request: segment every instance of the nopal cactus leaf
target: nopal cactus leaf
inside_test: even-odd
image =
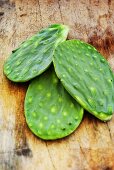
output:
[[[39,137],[46,140],[52,140],[65,137],[66,136],[72,133],[79,125],[82,119],[83,115],[83,108],[69,95],[60,82],[55,73],[53,67],[51,67],[44,73],[38,77],[32,80],[31,84],[30,84],[26,95],[25,102],[25,113],[26,121],[29,127],[34,134]]]
[[[11,81],[18,82],[25,82],[39,75],[43,72],[48,68],[52,61],[52,57],[55,49],[58,44],[66,39],[68,33],[68,29],[69,30],[67,26],[60,24],[54,24],[45,29],[41,30],[41,31],[30,38],[21,44],[16,50],[12,51],[12,53],[10,57],[7,60],[4,65],[4,73]]]
[[[55,70],[62,83],[67,90],[73,97],[75,99],[88,111],[98,118],[104,121],[110,120],[112,116],[113,110],[113,78],[113,74],[111,69],[108,63],[104,57],[92,46],[91,45],[79,40],[69,40],[64,42],[59,45],[55,51],[53,59]]]

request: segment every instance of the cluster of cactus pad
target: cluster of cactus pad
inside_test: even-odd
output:
[[[114,109],[113,99],[114,83],[113,73],[108,63],[104,57],[91,45],[79,40],[66,40],[69,29],[67,26],[60,24],[54,24],[36,34],[21,44],[17,49],[13,51],[11,55],[7,60],[4,65],[4,73],[10,81],[19,82],[25,82],[31,80],[26,94],[24,107],[25,111],[25,116],[28,126],[35,135],[45,140],[52,140],[62,138],[70,134],[78,127],[81,122],[83,117],[84,109],[102,121],[106,121],[111,119]]]

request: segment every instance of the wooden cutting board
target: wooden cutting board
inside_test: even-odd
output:
[[[4,62],[14,48],[15,48],[24,40],[40,30],[42,28],[54,23],[64,23],[70,27],[70,32],[68,38],[72,39],[76,38],[81,39],[94,45],[107,59],[114,71],[114,0],[11,0],[0,0],[0,170],[114,170],[114,115],[111,121],[104,123],[95,118],[88,113],[85,113],[83,121],[77,130],[70,136],[60,140],[46,142],[33,135],[26,125],[23,107],[25,94],[29,83],[18,84],[10,82],[3,74],[3,66]]]

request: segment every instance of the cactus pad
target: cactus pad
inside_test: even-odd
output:
[[[52,140],[64,137],[72,133],[79,125],[82,119],[83,115],[83,108],[69,95],[60,82],[55,73],[52,67],[51,68],[41,75],[41,76],[34,79],[29,86],[26,96],[25,101],[25,113],[26,121],[29,127],[34,134],[43,139],[48,140]]]
[[[62,83],[67,90],[72,96],[74,98],[88,111],[98,118],[104,121],[109,120],[111,119],[113,111],[113,79],[113,75],[112,71],[105,58],[92,46],[79,40],[70,40],[62,43],[56,48],[53,59],[55,70]]]
[[[45,29],[44,29],[24,42],[15,50],[13,51],[11,55],[7,60],[4,65],[4,74],[11,80],[15,82],[25,82],[39,75],[47,69],[52,61],[52,57],[55,49],[58,44],[66,39],[68,32],[68,27],[60,24],[54,24]]]

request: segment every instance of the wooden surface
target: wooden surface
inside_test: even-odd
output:
[[[70,26],[71,29],[68,38],[79,38],[94,45],[108,60],[114,71],[114,0],[11,0],[0,0],[0,170],[114,170],[114,115],[112,120],[107,123],[101,122],[86,112],[83,121],[78,129],[71,135],[61,140],[45,142],[34,136],[28,128],[25,122],[23,107],[25,94],[28,84],[16,84],[9,81],[3,74],[3,64],[6,59],[14,48],[18,46],[25,39],[49,24],[56,23],[63,23]]]

